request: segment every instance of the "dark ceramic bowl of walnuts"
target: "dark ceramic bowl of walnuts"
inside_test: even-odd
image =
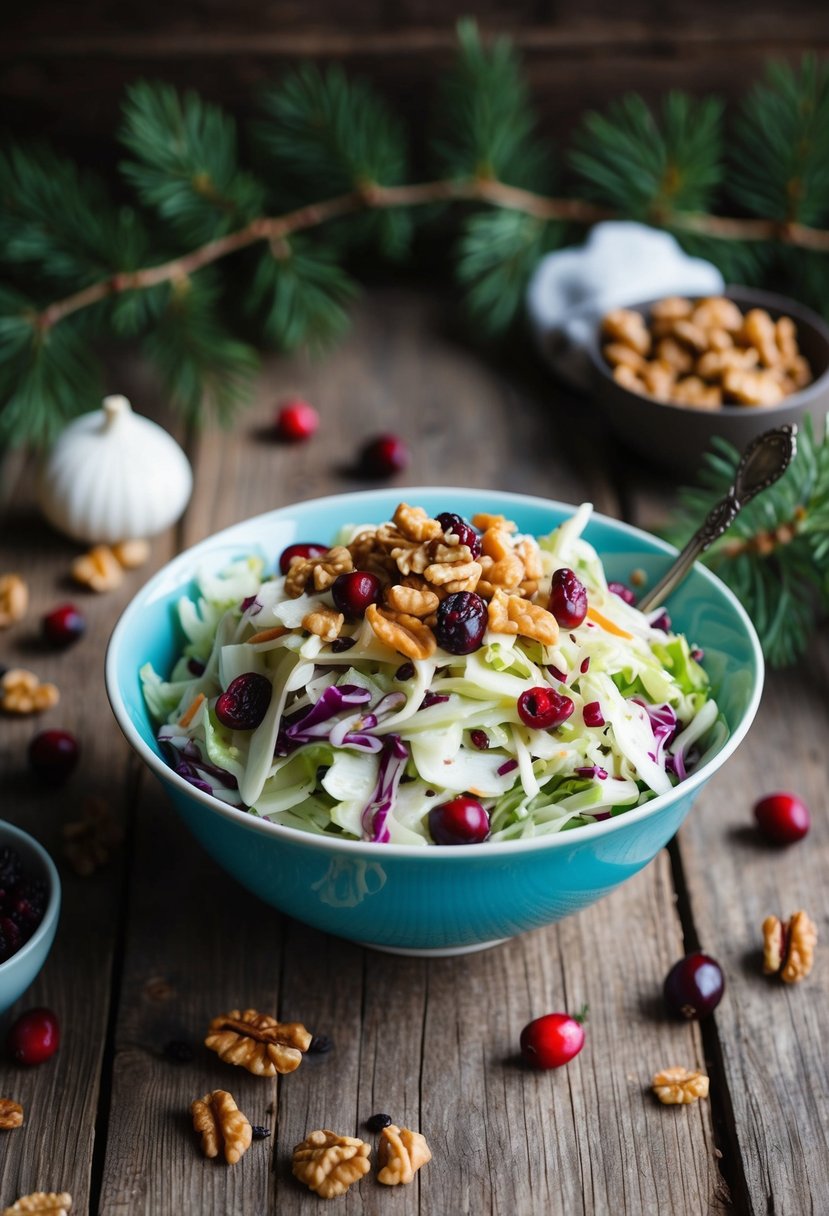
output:
[[[590,350],[597,400],[611,430],[625,447],[667,470],[687,475],[695,473],[714,436],[721,436],[741,451],[761,432],[811,416],[818,434],[822,434],[829,405],[829,327],[815,312],[789,298],[751,288],[731,287],[721,296],[702,299],[667,297],[613,310],[599,323]]]

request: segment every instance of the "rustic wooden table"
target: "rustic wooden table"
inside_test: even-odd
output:
[[[62,872],[64,907],[56,945],[40,978],[9,1015],[41,1003],[56,1010],[64,1032],[60,1051],[50,1062],[29,1070],[2,1062],[0,1092],[24,1103],[25,1127],[0,1134],[0,1199],[4,1205],[35,1189],[71,1191],[76,1213],[218,1216],[317,1212],[322,1204],[290,1176],[290,1149],[312,1128],[327,1126],[352,1134],[377,1109],[426,1134],[434,1157],[412,1186],[391,1193],[368,1178],[337,1202],[341,1211],[530,1216],[594,1214],[821,1213],[829,1212],[829,1085],[824,1044],[829,1030],[829,968],[821,958],[807,982],[788,988],[760,974],[760,926],[765,915],[806,907],[828,937],[826,740],[829,729],[829,638],[825,630],[799,669],[769,676],[758,720],[737,754],[706,788],[678,839],[635,879],[583,914],[480,954],[430,962],[375,953],[317,933],[260,903],[223,874],[189,837],[159,787],[125,746],[108,708],[103,683],[104,646],[115,619],[148,570],[131,573],[120,591],[82,601],[91,626],[85,640],[60,655],[42,650],[37,640],[39,614],[77,593],[66,581],[73,547],[41,524],[32,505],[32,471],[13,460],[3,472],[2,568],[19,570],[32,588],[29,618],[1,636],[0,661],[32,667],[61,687],[62,702],[41,721],[2,719],[2,815],[31,831],[49,847]],[[585,404],[567,400],[529,361],[506,374],[450,339],[452,306],[409,290],[377,289],[358,310],[350,339],[322,365],[274,358],[267,362],[254,409],[230,433],[206,432],[189,445],[197,479],[191,506],[178,528],[153,542],[152,565],[231,521],[295,500],[355,487],[346,467],[362,438],[385,429],[410,438],[414,462],[399,484],[468,484],[547,494],[651,526],[664,517],[675,489],[613,453]],[[336,1044],[279,1083],[225,1071],[200,1042],[212,1016],[240,1004],[303,1020]],[[252,1120],[273,1130],[233,1168],[204,1160],[189,1123],[190,1100],[225,1083]],[[700,945],[720,960],[727,977],[727,996],[703,1026],[668,1021],[660,1003],[661,980],[675,958]],[[520,1029],[532,1016],[591,1005],[586,1050],[563,1071],[529,1073],[515,1059]],[[62,857],[61,831],[91,794],[103,796],[125,828],[124,844],[110,864],[84,880]],[[784,852],[762,846],[751,829],[753,800],[776,788],[796,788],[814,810],[814,826],[806,841]],[[82,764],[60,793],[42,791],[26,771],[26,743],[44,725],[70,728],[83,743]],[[319,405],[325,424],[311,444],[285,449],[266,436],[275,400],[299,389]],[[661,1107],[648,1090],[652,1072],[671,1063],[705,1067],[711,1076],[711,1100],[689,1107]],[[158,394],[140,366],[122,360],[110,384],[150,411]],[[162,1053],[170,1039],[196,1043],[193,1061],[175,1064]]]

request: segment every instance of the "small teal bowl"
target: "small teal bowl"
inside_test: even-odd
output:
[[[731,733],[720,749],[673,791],[621,816],[552,837],[467,847],[386,845],[330,839],[277,825],[231,808],[192,786],[170,769],[160,753],[142,696],[138,671],[148,660],[162,674],[170,670],[180,647],[172,609],[181,595],[191,593],[196,572],[204,567],[216,573],[237,556],[257,552],[272,570],[286,545],[304,541],[328,542],[344,523],[377,523],[389,519],[402,497],[434,514],[448,509],[468,517],[479,511],[500,512],[515,520],[522,531],[542,536],[572,514],[572,506],[537,498],[479,489],[408,488],[341,495],[282,508],[230,527],[177,556],[138,592],[113,631],[106,659],[107,688],[113,711],[128,741],[164,785],[181,817],[214,860],[264,901],[317,928],[354,941],[398,953],[446,955],[479,949],[582,910],[644,867],[675,834],[701,788],[737,748],[754,718],[762,691],[763,661],[757,636],[745,612],[731,592],[705,568],[697,565],[668,602],[674,626],[705,651],[705,664]],[[646,533],[600,515],[593,515],[584,535],[600,552],[610,580],[627,581],[633,569],[643,569],[653,583],[676,553],[673,548]]]
[[[0,847],[7,846],[16,849],[28,874],[43,879],[47,885],[49,896],[43,919],[33,935],[17,952],[0,965],[0,1013],[4,1012],[29,988],[44,965],[54,940],[59,918],[61,895],[60,881],[55,865],[46,850],[30,835],[5,821],[0,821]]]

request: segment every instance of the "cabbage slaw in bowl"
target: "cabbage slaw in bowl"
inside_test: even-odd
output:
[[[589,616],[574,629],[562,630],[554,646],[488,628],[479,647],[462,656],[437,648],[429,658],[407,660],[380,640],[365,619],[349,621],[340,637],[329,642],[301,627],[314,606],[331,608],[330,592],[288,595],[284,577],[269,575],[260,557],[239,558],[219,575],[200,575],[198,597],[179,599],[177,611],[186,644],[167,681],[146,664],[140,673],[147,706],[159,726],[158,739],[176,772],[199,790],[276,823],[334,838],[430,846],[429,812],[460,794],[471,794],[487,810],[490,841],[548,836],[614,816],[669,790],[722,741],[727,729],[709,692],[707,676],[684,637],[670,633],[663,613],[644,615],[608,587],[600,557],[581,535],[592,510],[587,504],[537,544],[543,575],[535,600],[546,604],[553,571],[570,567],[588,590]],[[216,699],[237,677],[253,673],[268,680],[271,690],[264,718],[251,730],[231,730],[216,717]],[[528,727],[517,710],[522,693],[549,688],[573,702],[572,714],[552,731]],[[363,530],[353,526],[336,539],[342,545]]]

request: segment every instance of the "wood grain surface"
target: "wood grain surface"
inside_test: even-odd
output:
[[[90,622],[87,638],[65,653],[45,652],[36,638],[39,614],[71,595],[65,576],[75,549],[40,523],[32,505],[32,469],[17,459],[3,470],[0,570],[18,569],[31,584],[31,616],[0,636],[0,663],[28,665],[61,686],[62,703],[42,720],[0,720],[1,814],[41,838],[60,864],[65,907],[56,945],[38,981],[2,1021],[37,1003],[56,1009],[64,1032],[59,1054],[35,1070],[0,1064],[0,1094],[24,1102],[26,1126],[0,1135],[0,1206],[33,1189],[68,1189],[78,1212],[150,1216],[289,1216],[317,1212],[321,1203],[290,1176],[291,1148],[316,1126],[374,1140],[363,1121],[380,1110],[425,1133],[434,1156],[412,1185],[392,1195],[370,1175],[335,1203],[342,1212],[539,1216],[823,1212],[828,1204],[827,970],[822,956],[808,981],[791,989],[761,976],[759,927],[765,914],[807,907],[825,937],[829,919],[826,767],[828,638],[824,629],[804,666],[769,679],[759,720],[738,752],[704,791],[679,838],[653,864],[602,902],[573,918],[477,955],[426,961],[368,951],[312,930],[260,903],[219,870],[187,833],[158,786],[127,751],[106,704],[101,670],[106,639],[120,609],[149,571],[134,571],[116,594],[81,597]],[[585,403],[566,396],[528,359],[496,367],[452,338],[452,303],[414,290],[375,288],[358,307],[351,336],[324,363],[272,358],[265,366],[254,407],[230,433],[208,431],[188,444],[196,475],[194,498],[181,525],[153,543],[153,565],[227,523],[290,501],[362,486],[352,471],[355,452],[368,435],[391,429],[410,440],[414,462],[399,484],[473,484],[545,494],[652,524],[665,514],[674,489],[613,451]],[[249,1005],[304,1024],[334,1042],[330,1052],[309,1054],[295,1073],[271,1082],[224,1064],[201,1045],[210,1018]],[[700,1026],[669,1021],[659,996],[665,972],[684,950],[701,945],[722,961],[729,987],[716,1016]],[[233,1168],[203,1159],[189,1120],[189,1103],[214,1088],[228,1088],[252,1121],[271,1129]],[[61,854],[61,830],[91,794],[103,794],[126,830],[124,844],[109,865],[85,880],[73,875]],[[565,1070],[529,1073],[516,1058],[519,1031],[528,1020],[552,1009],[575,1009],[590,1004],[586,1049]],[[796,788],[813,807],[815,826],[805,842],[781,853],[760,846],[751,827],[751,803],[775,787]],[[59,794],[39,789],[26,771],[25,746],[46,725],[72,729],[85,749],[79,771]],[[301,390],[319,407],[324,423],[313,443],[289,448],[274,443],[268,427],[278,398]],[[653,1072],[674,1063],[707,1068],[712,1099],[688,1108],[661,1108],[648,1089]],[[114,366],[111,386],[170,423],[144,368],[127,359]],[[171,1040],[191,1043],[193,1059],[175,1063],[163,1051]]]

